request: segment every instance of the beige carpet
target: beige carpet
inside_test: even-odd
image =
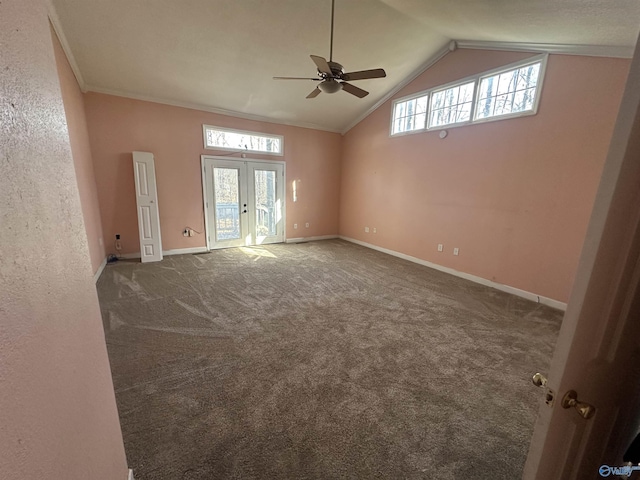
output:
[[[520,479],[541,394],[530,382],[532,373],[547,370],[562,318],[559,311],[340,240],[302,244],[219,250],[208,254],[173,256],[153,264],[123,262],[107,266],[97,285],[128,460],[138,480],[227,479]]]

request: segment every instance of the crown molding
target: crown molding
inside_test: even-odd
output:
[[[404,87],[432,66],[447,54],[457,49],[476,49],[556,54],[602,57],[625,58],[632,58],[635,47],[631,46],[572,45],[568,44],[556,44],[482,41],[462,40],[451,40],[446,46],[442,48],[431,57],[397,86],[351,123],[341,132],[343,136],[350,130],[372,113]]]
[[[430,57],[407,77],[379,100],[366,111],[351,122],[340,132],[343,136],[350,130],[362,121],[407,85],[414,80],[432,66],[449,53],[457,48],[457,45],[455,41],[448,41],[446,45],[441,48],[434,54]]]
[[[341,133],[340,129],[333,129],[312,123],[302,122],[295,122],[275,119],[258,115],[239,112],[193,103],[177,101],[119,90],[107,89],[90,85],[86,85],[86,92],[91,92],[115,96],[137,100],[184,108],[212,113],[261,122],[324,131],[335,133]]]
[[[633,58],[634,46],[573,45],[569,44],[504,42],[463,40],[451,40],[373,105],[342,129],[329,128],[313,123],[280,120],[253,114],[245,113],[198,104],[178,101],[123,91],[87,85],[81,73],[63,29],[57,12],[51,0],[47,0],[48,16],[82,92],[92,92],[208,112],[233,117],[268,123],[325,131],[344,135],[395,95],[403,88],[427,70],[450,52],[458,48],[526,52],[620,58]]]
[[[468,49],[477,49],[528,52],[573,55],[603,57],[626,58],[632,58],[634,50],[634,46],[613,46],[591,45],[580,45],[547,43],[528,43],[506,42],[480,41],[466,40],[456,40],[457,48]]]
[[[47,0],[48,15],[50,22],[66,56],[75,77],[82,92],[86,92],[86,84],[81,73],[65,34],[62,28],[61,23],[56,10],[51,0]]]

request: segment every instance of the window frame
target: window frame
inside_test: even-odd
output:
[[[462,78],[396,99],[392,103],[390,119],[389,137],[398,137],[411,134],[442,130],[483,123],[533,115],[538,111],[549,53],[542,53],[505,65]],[[476,113],[480,92],[479,86],[482,79],[521,68],[536,63],[540,63],[540,67],[538,79],[536,86],[536,97],[531,110],[516,112],[484,118],[476,119]],[[446,125],[429,127],[429,119],[431,114],[433,93],[438,92],[466,84],[474,82],[474,92],[471,107],[470,120],[463,122],[451,123]],[[393,134],[394,117],[396,104],[427,95],[427,117],[424,128]]]
[[[473,118],[474,118],[478,84],[476,76],[472,76],[461,80],[457,80],[453,82],[435,87],[430,89],[426,125],[424,131],[431,131],[440,130],[456,126],[460,126],[467,125],[473,122]],[[456,87],[460,87],[473,82],[473,91],[472,95],[470,116],[469,120],[465,121],[451,123],[444,125],[429,127],[429,120],[432,108],[432,99],[434,94],[448,90]]]
[[[416,94],[412,94],[395,100],[392,105],[390,124],[390,136],[394,137],[406,135],[425,131],[426,127],[428,123],[428,117],[430,101],[430,95],[427,90]],[[397,104],[407,102],[416,99],[421,98],[427,96],[427,106],[425,114],[426,115],[425,122],[425,128],[417,129],[395,133],[393,133],[393,128],[395,121],[395,112]]]
[[[245,152],[254,154],[276,156],[284,156],[284,136],[280,135],[237,129],[221,127],[211,125],[203,124],[203,144],[205,150],[218,150],[238,152]],[[278,139],[280,143],[280,152],[268,152],[260,150],[238,148],[217,146],[211,146],[207,144],[207,129],[228,132],[249,135],[267,138]]]
[[[524,111],[507,113],[509,114],[496,115],[484,118],[476,119],[476,113],[474,109],[473,114],[473,123],[485,123],[489,121],[494,121],[524,116],[531,116],[537,114],[539,104],[545,75],[548,53],[538,55],[516,62],[504,67],[500,67],[483,73],[478,76],[476,93],[475,106],[478,103],[480,92],[479,86],[482,79],[494,76],[537,63],[540,63],[540,68],[538,78],[536,85],[536,95],[534,100],[532,109]]]

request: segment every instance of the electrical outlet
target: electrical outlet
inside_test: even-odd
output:
[[[377,230],[374,226],[373,231],[373,233],[376,234],[377,232]]]
[[[443,252],[443,244],[438,244],[437,247],[437,251],[439,252]]]
[[[298,224],[296,223],[294,223],[293,226],[294,229],[297,229],[298,228]]]
[[[369,233],[369,228],[370,227],[366,226],[364,228],[365,233]]]
[[[454,256],[458,256],[459,254],[459,247],[458,249],[457,247],[453,249],[453,254]]]
[[[183,236],[187,237],[188,235],[189,237],[189,229],[185,228],[183,231]]]
[[[121,239],[121,235],[120,234],[116,234],[115,237],[116,240],[120,240]]]
[[[310,224],[308,221],[305,225],[306,228],[309,228]]]
[[[194,235],[194,231],[192,229],[188,229],[188,235],[189,237],[193,237]]]

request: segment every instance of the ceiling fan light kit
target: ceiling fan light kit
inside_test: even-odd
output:
[[[335,0],[332,0],[331,25],[330,58],[328,62],[323,56],[309,55],[317,68],[317,78],[285,77],[272,77],[277,80],[308,80],[320,82],[317,86],[306,98],[309,99],[314,98],[322,92],[330,94],[343,90],[359,98],[367,96],[370,93],[346,82],[351,81],[386,77],[386,72],[382,68],[345,73],[341,64],[332,61],[333,39],[334,12]]]
[[[330,94],[335,93],[342,89],[342,84],[332,78],[324,81],[319,84],[318,87],[322,92]]]

